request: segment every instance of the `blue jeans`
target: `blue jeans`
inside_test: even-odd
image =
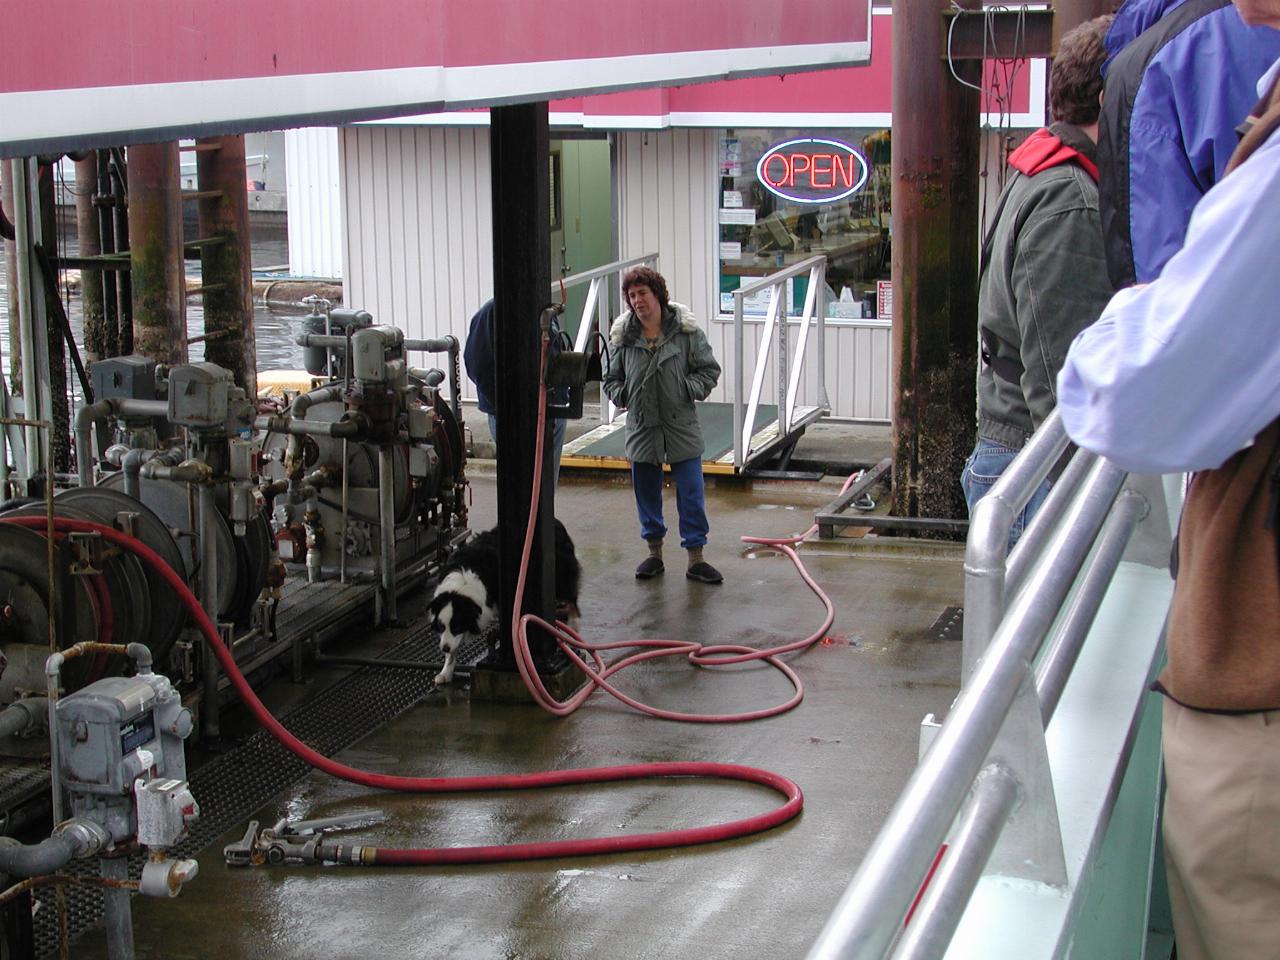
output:
[[[669,465],[676,486],[681,546],[686,549],[706,544],[709,525],[705,509],[703,474],[701,459],[697,457]],[[631,471],[642,536],[647,541],[664,537],[667,529],[663,520],[663,470],[660,464],[631,462]]]
[[[558,488],[558,481],[560,470],[560,459],[566,436],[567,420],[559,418],[553,418],[551,422],[553,427],[551,448],[543,454],[552,459],[553,479],[553,489]],[[497,444],[497,419],[495,414],[487,414],[491,437]]]
[[[979,437],[974,449],[965,464],[961,476],[961,483],[970,515],[978,501],[989,492],[1019,451],[993,441]],[[1012,550],[1028,524],[1047,496],[1050,488],[1050,482],[1046,479],[1034,493],[1011,527],[1008,549]]]

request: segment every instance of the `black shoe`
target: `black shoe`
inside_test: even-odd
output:
[[[663,562],[660,558],[653,556],[649,556],[636,567],[635,576],[638,579],[649,579],[664,573],[664,566]]]
[[[699,561],[688,568],[686,572],[686,578],[710,584],[720,584],[723,580],[722,574],[710,564],[705,561]]]

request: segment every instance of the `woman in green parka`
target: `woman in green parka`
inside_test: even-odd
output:
[[[663,464],[669,464],[676,487],[681,545],[688,553],[687,578],[707,583],[721,583],[723,575],[702,557],[709,529],[705,506],[701,455],[705,447],[694,403],[706,398],[718,382],[721,371],[705,335],[686,306],[669,301],[666,282],[658,272],[644,266],[630,269],[623,279],[623,293],[630,308],[614,322],[610,335],[610,358],[603,382],[604,391],[616,405],[627,410],[626,445],[641,528],[650,553],[636,569],[636,578],[648,579],[663,573],[662,548],[666,531],[662,504]]]

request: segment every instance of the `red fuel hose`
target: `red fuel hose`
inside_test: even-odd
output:
[[[778,656],[806,649],[823,638],[834,620],[834,605],[805,568],[793,547],[812,533],[816,525],[798,536],[777,538],[743,536],[743,542],[773,547],[789,557],[806,584],[824,606],[825,616],[819,628],[805,638],[763,650],[736,644],[705,645],[691,641],[648,639],[600,644],[589,643],[567,624],[559,621],[553,624],[531,613],[513,619],[511,630],[517,666],[528,689],[538,704],[555,716],[567,716],[601,688],[630,707],[657,718],[687,722],[716,723],[751,721],[781,714],[797,706],[803,698],[803,686],[796,672]],[[696,714],[660,709],[633,699],[608,682],[608,678],[632,664],[646,660],[683,654],[692,664],[705,667],[763,661],[780,671],[792,684],[794,695],[782,704],[734,714]],[[563,701],[555,699],[542,682],[534,664],[527,633],[528,623],[536,624],[553,637],[563,652],[587,676],[589,683]],[[539,395],[533,492],[515,597],[523,597],[540,495],[541,468],[545,447],[546,386],[544,377]],[[641,651],[605,665],[601,651],[641,647]],[[543,334],[541,367],[546,368],[549,340]],[[852,475],[844,484],[844,490],[855,480]],[[590,664],[577,651],[590,655]]]
[[[803,807],[803,795],[797,784],[783,776],[748,766],[710,762],[682,762],[639,764],[522,774],[450,778],[398,776],[366,772],[332,760],[299,741],[266,709],[238,668],[204,609],[183,581],[156,552],[134,538],[102,524],[54,516],[52,523],[57,531],[95,533],[129,551],[151,566],[173,588],[220,662],[233,687],[261,725],[285,747],[318,770],[356,784],[386,790],[421,793],[452,793],[541,788],[655,778],[696,777],[735,780],[763,785],[785,796],[785,803],[766,813],[720,824],[662,832],[508,845],[415,849],[360,848],[361,864],[433,865],[526,860],[668,848],[724,840],[762,832],[796,817]],[[0,521],[45,530],[47,517],[0,517]]]

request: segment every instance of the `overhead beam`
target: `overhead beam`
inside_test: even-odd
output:
[[[950,39],[949,55],[952,61],[1012,58],[1051,58],[1056,50],[1056,40],[1053,32],[1054,10],[988,9],[984,10],[946,10],[943,14],[945,27]]]

